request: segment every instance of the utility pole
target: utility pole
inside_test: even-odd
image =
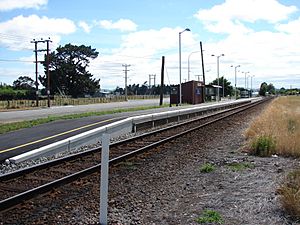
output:
[[[163,103],[163,96],[164,80],[164,70],[165,60],[165,56],[162,56],[162,60],[161,75],[161,80],[160,95],[160,105],[159,103],[160,107]]]
[[[123,68],[124,67],[126,68],[123,70],[125,73],[125,101],[128,101],[127,92],[127,80],[128,76],[127,78],[127,72],[131,70],[126,69],[132,65],[126,64],[122,64]]]
[[[205,74],[204,63],[203,52],[202,43],[200,40],[200,46],[201,56],[202,68],[203,82],[203,104],[205,101]]]
[[[44,41],[42,40],[38,40],[32,39],[34,40],[30,42],[35,44],[35,51],[34,49],[35,55],[35,79],[36,95],[36,107],[40,106],[39,105],[38,87],[38,62],[37,53],[42,51],[46,51],[44,50],[38,50],[38,43],[44,43]]]
[[[50,75],[49,66],[50,62],[49,53],[49,42],[53,42],[50,39],[50,38],[47,40],[44,41],[47,43],[47,95],[48,103],[48,107],[50,107]]]
[[[47,53],[46,58],[47,56],[47,89],[48,103],[48,107],[50,107],[50,83],[49,66],[50,61],[49,58],[49,42],[52,42],[49,37],[49,39],[47,40],[42,40],[44,39],[38,40],[32,39],[34,40],[30,42],[35,44],[35,51],[34,49],[35,55],[35,66],[36,82],[35,80],[36,88],[36,105],[38,108],[39,104],[38,87],[38,62],[39,62],[37,58],[37,53],[40,52],[46,51]],[[38,50],[37,44],[40,43],[44,43],[46,42],[47,44],[47,49],[44,49]]]

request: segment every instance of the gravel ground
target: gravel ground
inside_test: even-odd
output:
[[[254,117],[259,114],[260,109],[253,110],[204,130],[200,130],[157,149],[154,153],[150,153],[122,164],[110,170],[109,224],[136,224],[155,225],[168,224],[172,225],[197,224],[196,219],[207,209],[219,212],[223,219],[223,224],[230,225],[295,225],[300,223],[290,221],[285,215],[280,206],[276,189],[287,172],[299,165],[299,160],[279,157],[264,158],[249,156],[241,151],[245,141],[242,134]],[[40,197],[33,201],[28,205],[12,210],[3,213],[0,224],[25,224],[97,224],[99,216],[99,174],[71,184],[48,194],[52,200]],[[202,173],[199,168],[205,163],[212,163],[215,167],[215,171],[208,173]],[[236,172],[229,166],[233,163],[242,163],[250,167]]]

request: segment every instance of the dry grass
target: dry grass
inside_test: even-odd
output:
[[[251,152],[255,154],[259,149],[263,151],[266,150],[267,153],[272,154],[276,154],[286,156],[300,157],[300,96],[285,96],[274,99],[272,102],[260,116],[254,120],[248,129],[246,130],[245,135],[249,142],[248,148]],[[263,157],[267,155],[262,154]],[[270,143],[270,146],[267,144]]]
[[[286,96],[277,98],[273,101],[259,117],[255,119],[245,133],[245,135],[248,140],[248,148],[252,154],[263,156],[268,156],[274,154],[285,156],[300,157],[300,96]],[[293,218],[300,221],[300,169],[298,169],[288,174],[288,175],[278,190],[280,197],[280,201],[285,211]]]
[[[280,195],[280,200],[283,207],[288,214],[293,218],[297,220],[300,220],[300,170],[295,170],[297,171],[292,172],[287,176],[285,180],[281,186],[278,190],[278,192]]]

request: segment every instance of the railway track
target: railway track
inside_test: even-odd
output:
[[[32,167],[4,175],[0,176],[0,193],[1,198],[0,203],[0,211],[6,210],[34,197],[81,178],[96,172],[100,171],[101,148],[96,148],[85,152],[75,154],[70,156],[55,160]],[[200,128],[219,121],[225,118],[250,108],[265,101],[265,100],[239,106],[234,108],[225,110],[181,123],[147,133],[114,143],[110,144],[110,165],[119,163],[127,159],[175,139]]]

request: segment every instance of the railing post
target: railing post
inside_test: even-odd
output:
[[[109,169],[109,153],[110,135],[106,133],[105,132],[102,136],[102,143],[101,162],[101,173],[100,196],[100,224],[103,225],[107,225],[108,204],[108,175]]]

